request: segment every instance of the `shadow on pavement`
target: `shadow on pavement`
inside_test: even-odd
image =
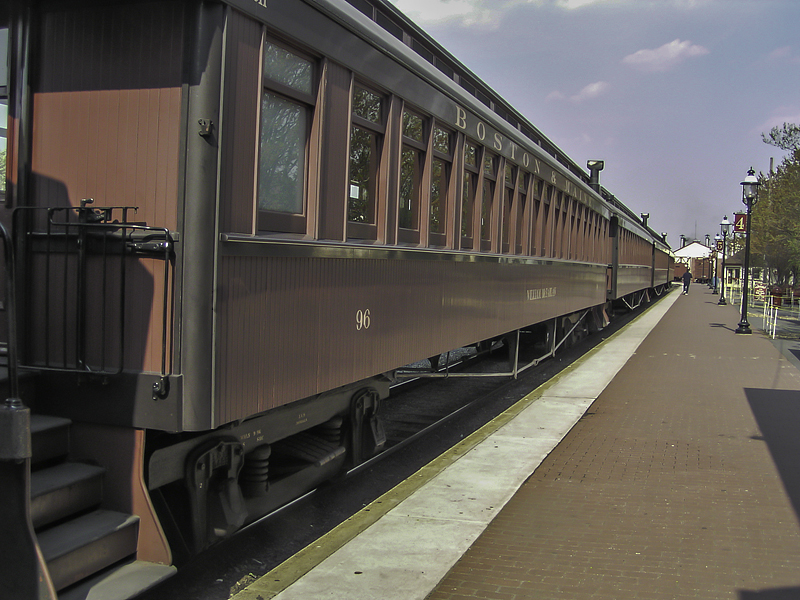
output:
[[[746,388],[745,392],[753,414],[766,442],[798,519],[800,519],[800,471],[797,467],[797,462],[800,455],[800,402],[800,392],[792,390],[774,390]],[[798,593],[794,598],[800,598]]]

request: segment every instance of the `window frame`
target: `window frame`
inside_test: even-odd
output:
[[[346,233],[346,238],[376,241],[378,238],[379,200],[380,191],[378,183],[382,168],[382,158],[383,148],[387,131],[387,123],[389,108],[389,100],[386,94],[359,80],[353,79],[350,97],[351,104],[347,156],[347,191],[346,195],[347,205],[345,209]],[[375,139],[374,146],[375,156],[371,158],[371,164],[374,163],[374,168],[370,168],[371,197],[368,204],[372,214],[372,222],[351,221],[349,218],[351,195],[352,144],[353,132],[356,128],[364,131]],[[358,88],[375,95],[381,99],[379,122],[372,121],[359,115],[354,112],[353,99]]]
[[[259,127],[255,191],[256,231],[261,232],[270,232],[306,234],[308,230],[309,198],[309,159],[312,128],[317,107],[317,95],[321,70],[319,59],[276,38],[264,37],[262,45],[262,59],[269,43],[310,63],[312,71],[311,76],[311,93],[303,92],[276,80],[269,79],[262,68],[258,115]],[[306,119],[303,149],[302,199],[302,213],[292,213],[261,208],[259,204],[259,174],[261,166],[262,148],[261,140],[262,124],[262,109],[264,98],[268,93],[284,100],[298,105],[306,110]]]
[[[424,179],[423,175],[426,167],[427,153],[427,140],[431,129],[430,120],[419,112],[409,107],[404,107],[401,116],[401,136],[399,177],[400,191],[398,198],[397,233],[398,242],[410,244],[420,244],[423,192],[422,186]],[[414,155],[413,163],[414,169],[410,185],[411,197],[407,199],[410,203],[410,209],[411,227],[405,227],[401,225],[401,216],[402,204],[405,199],[402,195],[404,184],[404,177],[405,155],[408,151]],[[419,140],[406,135],[405,126],[405,114],[418,118],[421,123],[421,135]]]
[[[479,246],[481,251],[492,252],[496,236],[495,196],[497,191],[500,156],[488,151],[484,146],[480,163],[481,174],[480,181],[481,204],[480,209],[480,216],[478,221],[480,225],[479,238]],[[491,162],[491,169],[487,171],[487,160]]]
[[[477,144],[468,139],[465,140],[462,154],[464,172],[460,186],[460,194],[461,228],[458,234],[461,240],[460,248],[476,250],[474,230],[475,224],[475,207],[481,175],[481,147]],[[474,151],[475,164],[470,164],[467,160],[467,154],[470,148]],[[465,190],[465,186],[469,186],[469,190]]]
[[[502,220],[500,236],[500,249],[501,253],[515,253],[512,248],[512,241],[515,245],[515,239],[516,231],[513,236],[511,226],[516,224],[516,220],[514,217],[514,211],[517,210],[517,203],[516,186],[519,167],[512,162],[506,159],[504,166],[503,202],[501,218]]]
[[[450,213],[450,189],[454,158],[456,137],[455,132],[434,120],[432,128],[431,172],[429,196],[430,198],[428,215],[429,225],[429,246],[447,247],[447,236]],[[436,179],[434,165],[438,161],[442,164],[439,185],[439,204],[438,215],[441,226],[441,231],[433,231],[433,225],[434,215],[433,211],[434,203],[434,187]],[[448,153],[442,152],[436,145],[437,130],[446,134],[448,141]]]

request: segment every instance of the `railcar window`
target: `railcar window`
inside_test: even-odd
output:
[[[450,157],[452,156],[452,151],[451,147],[452,143],[452,136],[451,132],[437,125],[434,128],[434,134],[433,143],[434,151]]]
[[[530,174],[524,172],[520,172],[518,180],[518,210],[516,224],[515,248],[514,253],[519,254],[527,253],[529,249],[529,245],[528,241],[530,228],[530,208],[528,194]]]
[[[383,100],[381,96],[363,88],[356,86],[354,90],[353,99],[353,111],[355,115],[372,123],[379,124],[382,122],[382,116]]]
[[[404,147],[402,151],[400,178],[399,228],[418,230],[418,209],[422,154],[414,148]]]
[[[407,243],[419,243],[419,225],[421,193],[421,178],[425,160],[425,122],[422,117],[408,110],[404,110],[402,120],[403,142],[401,156],[398,225],[401,231],[398,232],[398,240]]]
[[[464,176],[462,188],[461,229],[462,242],[461,247],[467,249],[473,248],[473,213],[479,176],[478,155],[478,151],[476,146],[466,141],[464,148]]]
[[[493,225],[492,220],[494,194],[497,175],[497,158],[489,152],[485,152],[483,163],[483,183],[481,201],[481,250],[491,250],[492,232]]]
[[[259,171],[258,200],[259,209],[298,214],[303,212],[305,149],[307,127],[306,108],[266,91],[262,97],[261,120],[261,158]]]
[[[378,137],[375,133],[353,125],[351,134],[350,165],[350,197],[348,213],[348,218],[351,222],[374,224],[375,220],[374,202],[375,198],[375,176],[377,172],[378,150]]]
[[[377,238],[376,215],[377,185],[381,147],[385,127],[383,123],[384,101],[380,95],[355,84],[353,91],[353,107],[350,143],[348,211],[348,237],[372,239]]]
[[[261,100],[261,111],[257,199],[259,214],[259,229],[296,232],[301,233],[305,232],[306,155],[311,118],[314,102],[315,68],[312,60],[268,41],[264,44],[264,88]]]
[[[266,42],[264,56],[264,76],[273,81],[284,85],[303,94],[310,95],[312,91],[313,66],[312,62],[270,42]]]
[[[514,214],[517,208],[514,204],[514,199],[516,179],[516,168],[510,163],[506,161],[504,172],[504,179],[505,183],[503,205],[502,228],[502,252],[510,252],[510,233],[512,224],[514,221]]]
[[[452,145],[453,136],[451,132],[435,124],[433,134],[433,158],[431,167],[430,216],[429,228],[431,245],[442,246],[446,245],[445,227],[448,212],[447,207],[447,195],[453,158]]]

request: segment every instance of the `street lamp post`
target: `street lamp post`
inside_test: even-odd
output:
[[[751,166],[743,182],[741,182],[743,193],[743,203],[747,206],[746,227],[745,254],[742,307],[741,319],[735,332],[737,333],[748,334],[752,333],[747,319],[748,305],[748,289],[751,231],[751,216],[752,208],[758,203],[758,194],[759,182],[755,175],[755,172]]]
[[[724,295],[725,293],[725,268],[726,246],[727,238],[731,225],[726,216],[724,216],[723,220],[720,224],[722,235],[722,281],[720,297],[717,305],[727,305]]]
[[[719,266],[718,261],[720,249],[720,244],[719,244],[722,239],[719,234],[715,234],[715,245],[713,279],[713,294],[717,294],[718,290],[718,284],[719,278],[718,274],[719,270],[718,268]],[[724,261],[724,255],[723,258]]]

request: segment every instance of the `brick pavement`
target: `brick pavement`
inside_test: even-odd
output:
[[[680,297],[582,419],[544,461],[427,600],[666,599],[782,600],[800,598],[800,434],[800,373],[760,334],[745,336],[732,333],[739,319],[736,306],[720,307],[705,286],[692,286],[691,295]]]

